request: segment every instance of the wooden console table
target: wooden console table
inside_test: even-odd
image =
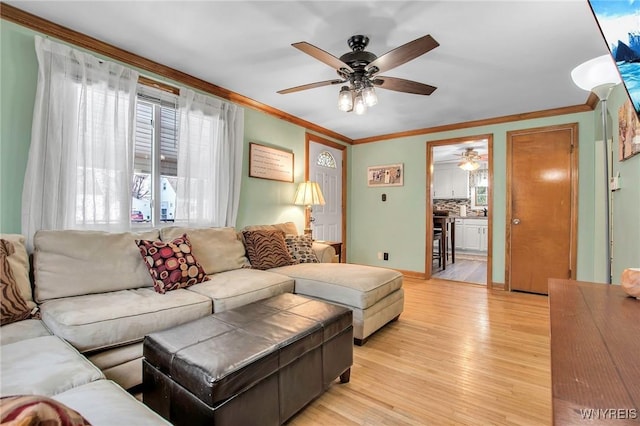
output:
[[[553,419],[555,425],[591,424],[640,425],[640,301],[630,297],[617,285],[598,284],[562,279],[549,279],[549,297],[551,340],[551,363]]]

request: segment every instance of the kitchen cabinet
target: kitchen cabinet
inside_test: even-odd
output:
[[[455,246],[456,250],[463,250],[464,248],[464,219],[455,219],[456,236],[455,241]]]
[[[469,198],[469,181],[468,172],[459,168],[456,163],[447,163],[443,164],[434,164],[433,181],[433,199],[464,199]]]
[[[463,219],[462,232],[463,243],[462,250],[468,250],[486,252],[488,248],[488,225],[486,219]]]

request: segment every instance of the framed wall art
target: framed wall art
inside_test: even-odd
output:
[[[623,161],[639,153],[640,153],[640,122],[633,106],[630,100],[628,100],[619,108],[618,115],[619,141],[619,161]]]
[[[402,163],[398,164],[386,165],[368,167],[367,173],[368,187],[389,186],[403,186],[403,180],[404,176]]]
[[[254,143],[250,143],[249,164],[249,176],[252,177],[287,182],[293,182],[294,178],[293,174],[294,170],[294,156],[293,152]]]

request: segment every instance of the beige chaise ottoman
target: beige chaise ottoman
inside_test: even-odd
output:
[[[402,286],[403,278],[402,274],[394,270],[383,268],[362,265],[339,263],[304,263],[276,268],[269,270],[283,274],[295,279],[295,293],[324,300],[351,308],[353,312],[354,339],[357,345],[364,344],[369,336],[389,322],[398,318],[403,311],[404,297]]]

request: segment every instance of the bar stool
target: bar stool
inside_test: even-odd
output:
[[[441,268],[444,261],[443,251],[444,247],[443,234],[441,229],[434,229],[433,236],[433,241],[438,243],[438,251],[432,250],[432,259],[438,259],[438,267]]]

